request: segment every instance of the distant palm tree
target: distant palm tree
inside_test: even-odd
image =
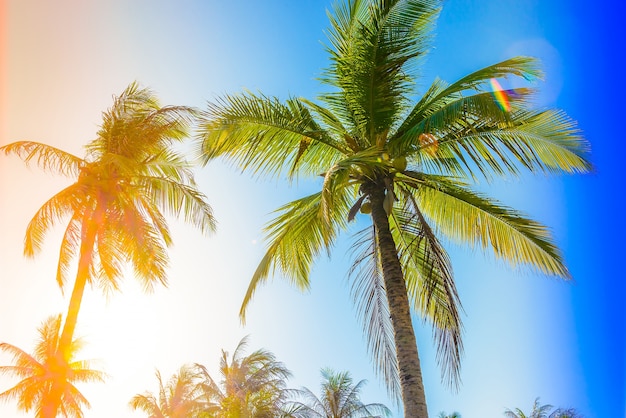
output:
[[[282,407],[287,397],[286,380],[292,375],[283,363],[277,361],[272,353],[263,349],[258,350],[246,356],[242,355],[248,343],[247,336],[239,342],[229,361],[229,354],[223,350],[219,370],[222,378],[218,381],[212,378],[205,366],[197,364],[202,381],[200,385],[204,393],[205,408],[205,416],[215,418],[271,418],[281,416]]]
[[[185,365],[179,369],[178,373],[173,375],[168,382],[164,385],[160,372],[156,372],[157,379],[159,384],[158,395],[155,395],[149,392],[135,395],[130,402],[130,406],[136,410],[141,410],[147,413],[149,418],[190,418],[199,416],[202,406],[200,399],[202,392],[199,387],[199,377],[193,366]]]
[[[572,408],[558,408],[558,409],[554,411],[550,414],[549,418],[584,418],[576,409]]]
[[[506,417],[511,418],[583,418],[574,408],[559,408],[551,412],[549,411],[554,407],[548,404],[544,405],[540,405],[539,398],[536,398],[533,405],[530,415],[525,415],[521,409],[517,408],[513,411],[508,409],[504,413]]]
[[[366,381],[362,380],[354,384],[349,372],[336,373],[329,369],[323,369],[321,372],[323,380],[321,385],[320,398],[307,388],[295,391],[303,400],[302,402],[291,402],[287,416],[295,418],[370,418],[386,416],[391,416],[391,412],[385,405],[378,403],[364,404],[360,398],[360,392]]]
[[[105,376],[103,372],[92,370],[88,361],[73,359],[85,343],[79,339],[74,339],[68,347],[66,357],[59,356],[57,352],[61,322],[61,315],[49,317],[39,328],[39,337],[32,356],[16,346],[6,343],[0,343],[0,350],[4,351],[13,356],[13,366],[0,366],[0,374],[10,375],[22,379],[16,385],[0,394],[0,401],[17,400],[19,409],[25,412],[34,411],[36,418],[53,418],[60,414],[66,417],[83,418],[83,408],[89,408],[90,404],[74,384],[82,382],[102,382]]]
[[[117,289],[123,266],[129,262],[145,288],[149,289],[156,283],[166,283],[166,270],[168,259],[166,249],[173,242],[162,211],[175,215],[182,214],[186,220],[203,231],[214,229],[213,213],[203,194],[197,190],[190,167],[181,154],[172,148],[173,144],[185,138],[194,110],[187,107],[168,106],[162,107],[153,93],[132,83],[115,99],[112,107],[103,113],[103,122],[95,138],[86,145],[86,157],[82,158],[48,145],[30,141],[21,141],[0,147],[5,154],[16,154],[27,163],[34,162],[47,171],[73,177],[76,181],[49,199],[37,212],[27,227],[24,253],[32,257],[39,251],[46,232],[63,218],[69,218],[62,240],[56,277],[59,285],[63,288],[74,258],[78,258],[77,272],[58,348],[66,351],[74,331],[86,283],[95,283],[104,289]]]
[[[460,413],[456,412],[457,411],[450,413],[452,414],[446,414],[446,413],[442,411],[438,416],[438,418],[462,418]]]
[[[320,191],[285,204],[266,228],[268,248],[252,277],[240,311],[242,320],[256,290],[276,271],[301,289],[309,289],[312,263],[323,252],[332,253],[336,240],[360,210],[369,217],[368,226],[357,238],[353,271],[358,276],[353,288],[372,356],[393,395],[402,397],[405,417],[426,418],[428,414],[411,310],[432,322],[443,378],[453,386],[458,385],[462,349],[460,303],[448,254],[442,242],[459,243],[487,251],[513,265],[528,266],[544,274],[567,279],[571,276],[546,227],[471,188],[476,179],[519,175],[523,170],[540,173],[585,173],[592,167],[587,159],[588,145],[571,119],[559,109],[531,110],[533,90],[524,88],[506,90],[490,87],[496,79],[516,76],[531,80],[542,76],[537,60],[518,56],[473,72],[450,84],[438,79],[415,101],[419,64],[430,48],[433,31],[443,2],[438,0],[338,0],[330,16],[329,44],[330,65],[321,79],[331,90],[320,97],[320,104],[303,98],[282,99],[250,92],[226,96],[209,105],[200,122],[200,147],[204,163],[221,156],[256,175],[321,178]]]

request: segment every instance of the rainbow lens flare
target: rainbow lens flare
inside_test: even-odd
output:
[[[492,93],[497,103],[502,110],[508,112],[512,109],[506,91],[502,89],[496,78],[490,79],[490,84],[492,89]]]

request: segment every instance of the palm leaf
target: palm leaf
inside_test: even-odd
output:
[[[558,276],[568,279],[570,275],[547,229],[542,225],[525,217],[520,213],[491,201],[444,177],[419,174],[412,175],[419,187],[415,198],[424,214],[436,225],[438,231],[454,241],[468,244],[473,247],[491,248],[495,256],[514,265],[527,265],[545,274]]]
[[[46,171],[54,173],[59,173],[65,176],[74,177],[79,176],[80,168],[85,164],[84,160],[72,154],[48,145],[32,141],[18,141],[13,143],[0,147],[0,152],[4,152],[6,155],[15,154],[19,156],[24,162],[28,164],[33,161],[41,168]]]

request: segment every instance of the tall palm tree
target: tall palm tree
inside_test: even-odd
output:
[[[182,213],[185,219],[204,232],[214,229],[212,210],[196,187],[190,167],[181,154],[172,148],[173,144],[185,138],[194,110],[188,107],[172,106],[161,107],[154,93],[132,82],[114,101],[113,106],[103,113],[103,122],[94,140],[87,144],[85,159],[45,144],[29,141],[20,141],[0,147],[5,154],[16,154],[27,163],[35,162],[44,170],[76,178],[75,182],[50,198],[36,213],[27,227],[25,239],[25,254],[32,257],[39,251],[45,234],[51,226],[65,218],[69,218],[62,239],[56,278],[59,285],[63,290],[73,259],[78,258],[77,272],[59,345],[61,351],[68,347],[76,325],[83,293],[87,283],[97,284],[104,289],[117,289],[123,266],[129,262],[147,290],[157,283],[166,284],[166,271],[168,260],[166,249],[172,242],[163,212],[178,215]]]
[[[0,343],[0,349],[13,357],[13,366],[0,366],[0,374],[15,376],[22,379],[16,385],[0,394],[0,401],[17,400],[19,409],[25,412],[34,410],[36,418],[54,418],[59,413],[66,417],[83,418],[82,409],[90,407],[89,402],[74,384],[84,382],[102,382],[105,376],[102,372],[91,369],[90,362],[83,360],[76,360],[75,356],[85,344],[81,339],[74,339],[69,346],[67,351],[68,357],[64,359],[57,356],[57,352],[61,323],[61,315],[49,317],[39,328],[39,337],[32,355],[13,345],[6,343]]]
[[[199,372],[202,376],[201,387],[204,393],[205,407],[205,412],[208,417],[219,418],[270,418],[280,416],[282,408],[287,396],[286,380],[292,375],[283,363],[277,361],[274,354],[264,349],[259,349],[246,356],[242,355],[248,343],[246,336],[239,343],[229,360],[229,353],[223,350],[219,368],[221,377],[220,381],[215,381],[208,372],[205,366],[197,364]]]
[[[483,68],[450,84],[438,79],[414,102],[417,63],[427,52],[442,1],[436,0],[344,0],[337,3],[330,15],[330,65],[321,79],[331,90],[316,102],[301,98],[280,99],[250,92],[225,96],[210,105],[201,116],[198,147],[204,163],[221,156],[258,175],[277,176],[286,172],[289,178],[322,176],[321,191],[284,205],[266,230],[269,241],[267,251],[253,275],[239,314],[245,322],[245,311],[259,285],[276,269],[302,290],[309,288],[312,262],[325,249],[329,254],[340,232],[346,229],[359,210],[369,215],[371,223],[356,239],[354,294],[374,360],[393,395],[402,395],[405,417],[426,418],[427,410],[417,348],[411,316],[412,309],[432,322],[443,378],[453,386],[457,385],[462,351],[460,305],[448,256],[442,244],[443,239],[484,249],[515,265],[527,265],[544,274],[565,278],[571,277],[546,227],[470,188],[475,179],[519,174],[523,169],[532,172],[587,172],[591,167],[585,156],[589,148],[570,118],[560,110],[529,110],[531,88],[490,91],[489,81],[516,75],[530,80],[542,76],[535,59],[520,56]]]
[[[160,372],[156,371],[156,376],[159,384],[158,395],[149,392],[135,395],[130,402],[130,406],[136,410],[141,410],[147,413],[150,418],[190,418],[200,415],[202,404],[200,398],[202,392],[199,386],[199,376],[194,367],[190,365],[185,365],[164,384]]]
[[[338,373],[328,369],[322,369],[321,399],[317,397],[313,392],[306,388],[296,391],[299,397],[303,398],[304,402],[293,402],[291,406],[292,410],[289,416],[296,418],[354,418],[391,416],[391,412],[385,405],[377,403],[365,404],[360,400],[360,392],[366,381],[362,380],[355,384],[347,371]]]

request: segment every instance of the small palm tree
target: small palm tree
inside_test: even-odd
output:
[[[20,141],[0,147],[5,154],[16,154],[27,163],[34,162],[47,171],[73,177],[76,181],[52,197],[38,210],[27,227],[24,254],[31,257],[39,251],[46,232],[63,218],[69,218],[62,240],[56,277],[59,285],[63,290],[73,259],[78,258],[78,265],[67,314],[59,344],[59,349],[67,348],[75,328],[86,283],[94,283],[105,289],[117,289],[123,266],[129,262],[147,290],[157,283],[166,284],[166,269],[168,261],[166,247],[173,243],[163,212],[178,215],[182,213],[185,219],[203,231],[210,231],[215,227],[212,212],[203,195],[196,188],[190,166],[181,154],[172,149],[173,144],[185,138],[194,110],[188,107],[172,106],[161,107],[155,95],[149,90],[132,83],[115,99],[112,107],[103,114],[103,122],[94,140],[87,144],[85,159],[45,144],[29,141]]]
[[[572,408],[558,408],[550,414],[549,418],[584,418],[576,409]]]
[[[543,76],[536,59],[516,57],[485,67],[450,84],[438,79],[416,100],[419,63],[429,50],[433,30],[443,2],[438,0],[339,0],[330,15],[330,65],[321,79],[330,89],[316,102],[302,98],[283,99],[250,92],[226,96],[211,104],[201,118],[199,142],[204,163],[222,156],[257,175],[321,178],[320,191],[285,204],[266,228],[268,247],[251,279],[240,310],[241,320],[258,287],[277,271],[301,289],[309,289],[312,262],[323,252],[331,253],[340,233],[346,230],[359,211],[367,215],[368,226],[356,236],[353,290],[371,353],[393,396],[402,398],[405,417],[422,418],[429,416],[411,313],[416,312],[432,323],[443,379],[453,387],[459,385],[462,350],[461,308],[449,256],[442,243],[458,243],[487,251],[515,266],[527,266],[543,274],[567,279],[571,276],[546,226],[472,189],[476,180],[519,175],[523,170],[535,173],[585,173],[592,167],[587,159],[588,145],[571,119],[561,110],[531,108],[533,91],[529,88],[492,91],[493,80],[515,76],[530,80]]]
[[[547,405],[541,405],[538,398],[536,398],[533,405],[530,415],[526,415],[521,409],[517,408],[513,411],[509,409],[505,411],[504,415],[509,418],[548,418],[548,414],[553,405],[545,404]]]
[[[329,369],[322,369],[321,397],[319,398],[307,388],[294,391],[300,397],[305,399],[301,402],[292,402],[287,409],[289,411],[288,416],[295,418],[372,418],[386,416],[391,416],[391,412],[385,405],[378,403],[364,404],[360,399],[360,392],[366,381],[362,380],[355,384],[348,372],[336,373]]]
[[[450,413],[452,414],[446,414],[446,413],[442,411],[438,416],[438,418],[462,418],[460,413],[456,412],[457,411]]]
[[[130,406],[136,410],[141,410],[148,414],[148,418],[187,418],[196,417],[200,413],[202,404],[200,400],[201,391],[199,387],[199,376],[196,372],[194,367],[189,365],[184,365],[179,369],[178,373],[173,375],[164,386],[164,384],[159,371],[156,372],[159,388],[157,396],[149,392],[135,395],[130,402]]]
[[[241,340],[230,358],[227,352],[222,350],[222,356],[220,360],[220,368],[221,380],[215,381],[209,374],[205,366],[197,364],[198,370],[202,377],[200,386],[204,393],[205,405],[204,409],[207,416],[215,418],[270,418],[280,416],[282,408],[287,396],[286,381],[292,374],[282,363],[277,361],[272,353],[263,349],[258,350],[246,356],[242,355],[248,343],[247,336]]]
[[[504,414],[507,418],[584,418],[575,409],[571,408],[566,409],[562,408],[555,409],[554,411],[550,412],[553,406],[548,404],[544,405],[540,405],[539,398],[535,398],[531,412],[527,416],[521,409],[517,408],[514,410],[507,409]]]
[[[0,350],[4,351],[13,356],[13,366],[0,366],[0,374],[10,375],[22,379],[16,385],[0,394],[0,401],[17,400],[19,409],[25,412],[34,411],[36,418],[53,418],[60,414],[66,417],[83,418],[83,408],[90,408],[89,403],[74,383],[91,382],[102,382],[105,376],[103,372],[91,369],[89,361],[75,360],[75,356],[85,344],[81,339],[74,339],[69,346],[66,353],[67,357],[59,356],[57,349],[61,324],[61,315],[49,317],[39,328],[39,337],[32,355],[13,345],[6,343],[0,343]]]

